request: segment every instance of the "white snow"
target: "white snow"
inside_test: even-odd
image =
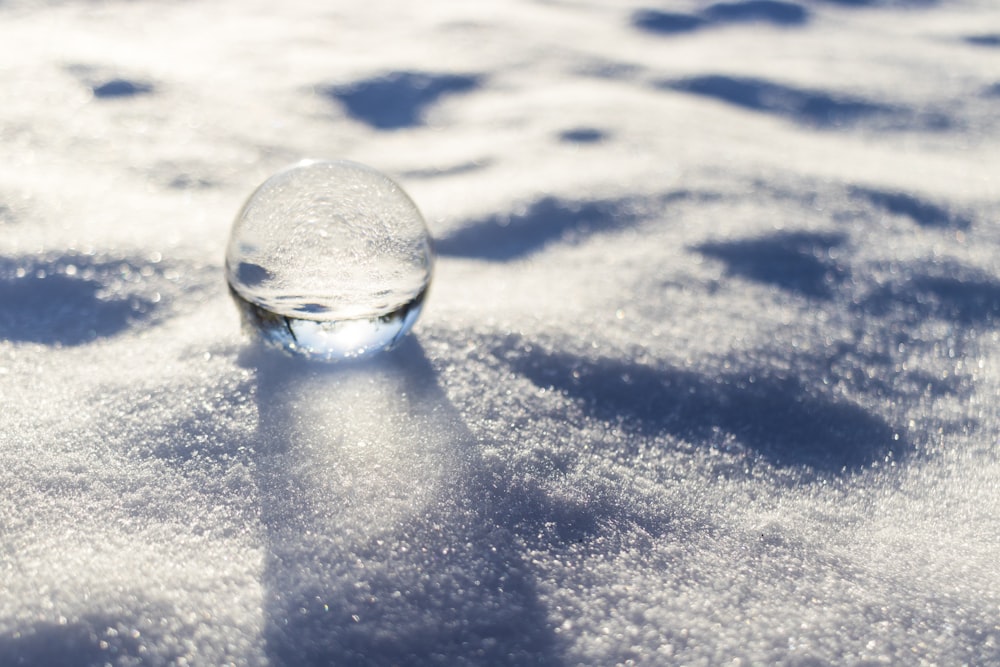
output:
[[[1000,8],[987,0],[660,2],[493,0],[477,2],[57,2],[6,0],[0,17],[0,304],[0,665],[617,664],[1000,664],[1000,413]],[[228,230],[244,199],[272,172],[305,157],[357,160],[386,172],[406,187],[436,236],[438,260],[424,315],[401,349],[355,366],[318,366],[262,352],[243,335],[221,271]]]

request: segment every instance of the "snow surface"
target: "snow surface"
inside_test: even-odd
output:
[[[0,370],[0,665],[635,664],[1000,664],[1000,413],[1000,8],[991,0],[537,1],[334,2],[235,0],[92,2],[5,0],[0,8]],[[265,353],[245,340],[221,275],[228,228],[247,195],[272,172],[304,157],[356,159],[394,175],[421,207],[438,242],[436,276],[423,318],[401,349],[362,365],[326,369]]]

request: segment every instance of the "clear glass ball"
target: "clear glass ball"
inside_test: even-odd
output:
[[[366,356],[395,345],[409,331],[419,315],[432,276],[433,256],[430,236],[418,208],[400,186],[379,171],[355,162],[305,160],[274,174],[252,193],[235,219],[226,253],[225,270],[230,290],[241,311],[245,327],[265,341],[300,355],[328,360]]]

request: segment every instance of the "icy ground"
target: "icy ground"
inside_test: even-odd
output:
[[[0,665],[337,665],[1000,664],[1000,7],[991,0],[500,1],[335,2],[236,0],[45,2],[6,0],[0,4],[0,610]],[[263,353],[244,339],[220,267],[229,226],[245,197],[273,171],[305,156],[359,160],[395,176],[420,205],[437,240],[439,260],[425,315],[402,348],[367,365],[326,370]]]

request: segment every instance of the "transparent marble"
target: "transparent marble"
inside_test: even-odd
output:
[[[305,160],[274,174],[252,193],[235,219],[226,253],[225,268],[229,287],[242,315],[245,327],[268,343],[308,357],[333,360],[367,356],[394,346],[410,329],[418,317],[431,280],[433,264],[432,242],[419,210],[400,186],[379,171],[354,162]]]

